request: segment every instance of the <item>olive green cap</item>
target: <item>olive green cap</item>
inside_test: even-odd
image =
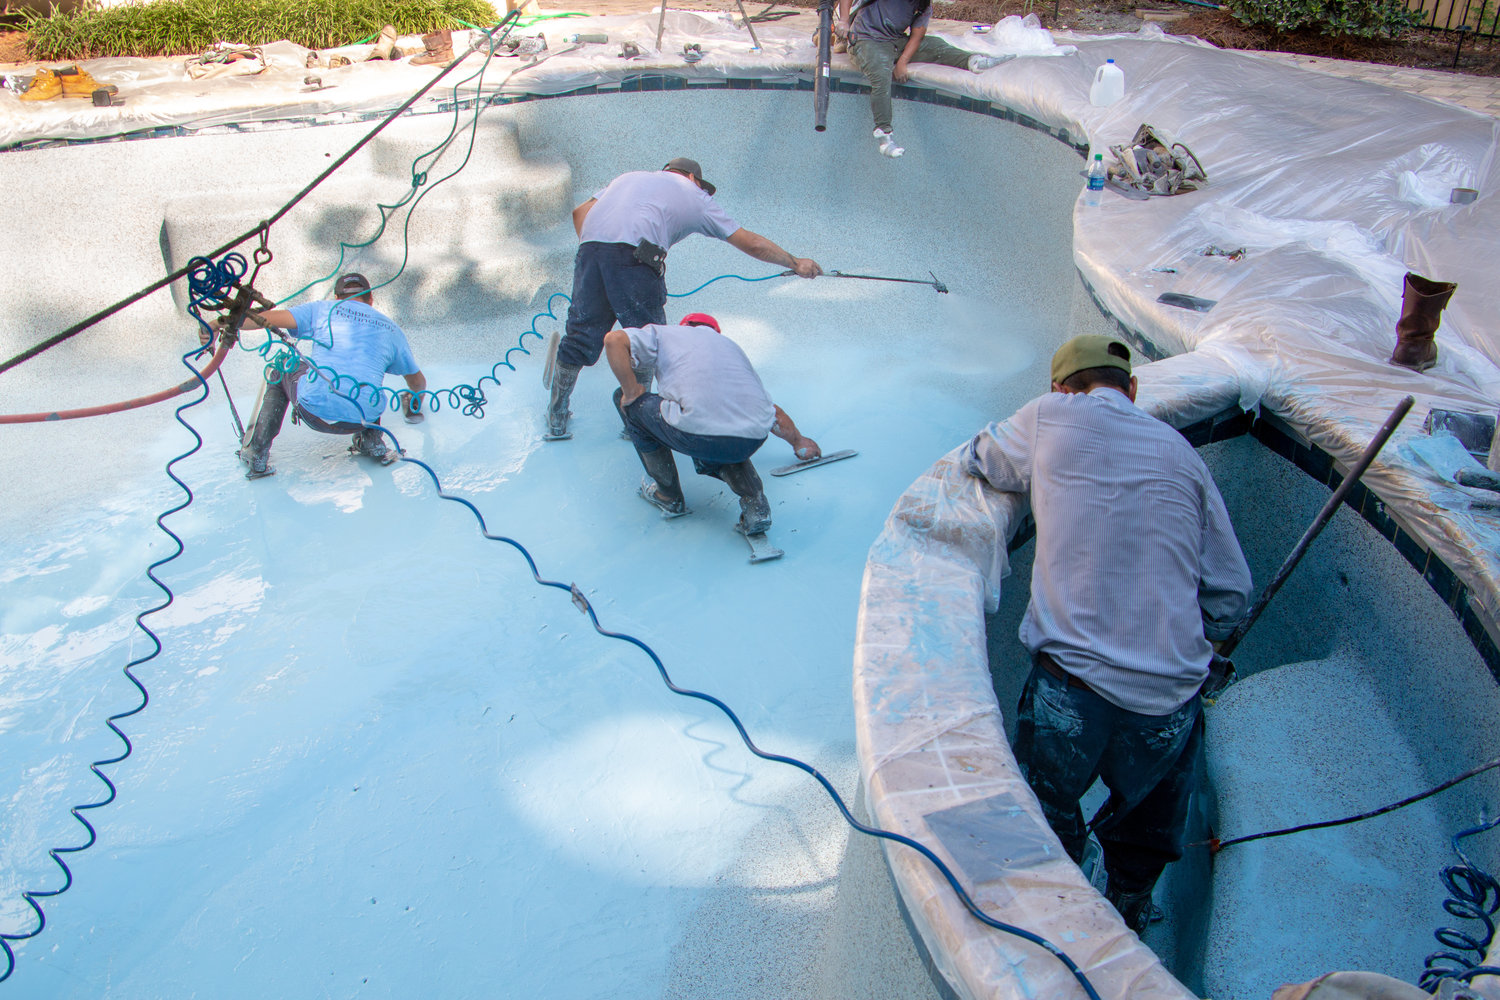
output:
[[[1067,341],[1054,353],[1051,363],[1051,382],[1061,383],[1071,376],[1082,370],[1099,367],[1113,367],[1121,369],[1127,373],[1131,373],[1130,352],[1128,346],[1118,338],[1100,335],[1082,335]]]

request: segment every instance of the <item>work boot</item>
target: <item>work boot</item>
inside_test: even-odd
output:
[[[747,535],[763,533],[772,525],[769,504],[764,492],[762,481],[749,459],[741,462],[721,467],[714,475],[730,486],[740,501],[741,515],[735,529]]]
[[[1440,324],[1440,316],[1456,289],[1456,283],[1435,281],[1408,271],[1405,275],[1401,315],[1396,326],[1397,342],[1389,363],[1420,372],[1432,367],[1436,363],[1437,352],[1435,334]]]
[[[117,92],[117,88],[107,88],[100,84],[85,70],[77,66],[71,66],[56,72],[62,86],[62,96],[69,97],[91,98],[95,91],[103,89]]]
[[[386,25],[382,29],[374,44],[371,53],[366,57],[366,61],[379,60],[391,60],[394,56],[394,51],[398,36],[394,26]]]
[[[366,427],[354,434],[349,449],[350,454],[361,455],[374,459],[384,466],[388,466],[399,459],[401,453],[385,444],[383,433],[376,427]]]
[[[571,412],[568,408],[569,401],[581,368],[577,366],[558,363],[553,374],[550,399],[547,414],[547,432],[544,436],[544,440],[552,441],[569,439],[573,436],[567,427]]]
[[[1106,898],[1117,911],[1126,925],[1137,934],[1143,933],[1149,925],[1164,919],[1164,914],[1152,901],[1152,887],[1138,892],[1116,892],[1112,890],[1106,892]]]
[[[40,68],[32,78],[26,89],[18,96],[21,101],[35,101],[52,99],[61,95],[63,91],[62,81],[56,73],[49,69]]]
[[[640,495],[659,508],[666,517],[675,517],[688,513],[681,487],[674,456],[670,448],[663,446],[651,451],[636,451],[648,475],[641,483]]]
[[[450,30],[444,29],[423,36],[422,40],[426,51],[422,54],[412,58],[411,65],[419,65],[446,63],[451,62],[454,58]]]

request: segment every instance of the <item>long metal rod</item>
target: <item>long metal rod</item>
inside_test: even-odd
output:
[[[1413,396],[1407,396],[1396,406],[1348,474],[1334,491],[1291,552],[1276,575],[1263,590],[1248,613],[1218,650],[1220,656],[1228,658],[1271,600],[1347,495],[1369,466],[1414,404]]]
[[[819,27],[818,60],[814,85],[815,123],[815,131],[822,132],[826,130],[830,95],[831,40],[833,9],[833,0],[820,0],[819,9]]]
[[[824,272],[825,277],[843,278],[891,282],[920,284],[932,287],[939,293],[948,293],[949,289],[933,274],[932,279],[910,279],[891,277],[851,274],[835,270]],[[797,273],[793,270],[784,270],[779,276],[790,276]]]
[[[661,53],[661,48],[664,29],[665,14],[667,7],[667,0],[660,0],[661,4],[658,31],[656,41],[656,50]]]
[[[751,37],[752,41],[753,51],[762,51],[750,19],[744,8],[742,0],[736,0],[743,22]]]

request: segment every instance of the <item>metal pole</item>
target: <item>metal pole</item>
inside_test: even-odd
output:
[[[818,61],[814,84],[815,122],[815,131],[822,132],[826,130],[830,93],[831,36],[833,0],[820,0],[819,9],[819,28]]]
[[[744,8],[742,0],[736,0],[742,19],[752,39],[753,51],[759,51],[761,50],[750,19]]]
[[[1406,396],[1394,409],[1348,474],[1334,491],[1296,545],[1276,575],[1261,593],[1248,613],[1218,650],[1220,656],[1228,659],[1305,553],[1311,543],[1330,519],[1354,485],[1364,473],[1414,404],[1413,396]]]
[[[660,53],[661,49],[664,26],[665,15],[667,7],[667,0],[660,0],[661,4],[658,31],[656,41],[656,50]]]

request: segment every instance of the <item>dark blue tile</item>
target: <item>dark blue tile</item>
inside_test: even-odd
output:
[[[1425,569],[1428,554],[1426,549],[1414,538],[1405,531],[1398,528],[1395,534],[1394,544],[1398,552],[1421,574]]]
[[[1444,603],[1452,607],[1458,586],[1458,580],[1449,567],[1433,553],[1428,559],[1426,569],[1423,575],[1429,585]]]

